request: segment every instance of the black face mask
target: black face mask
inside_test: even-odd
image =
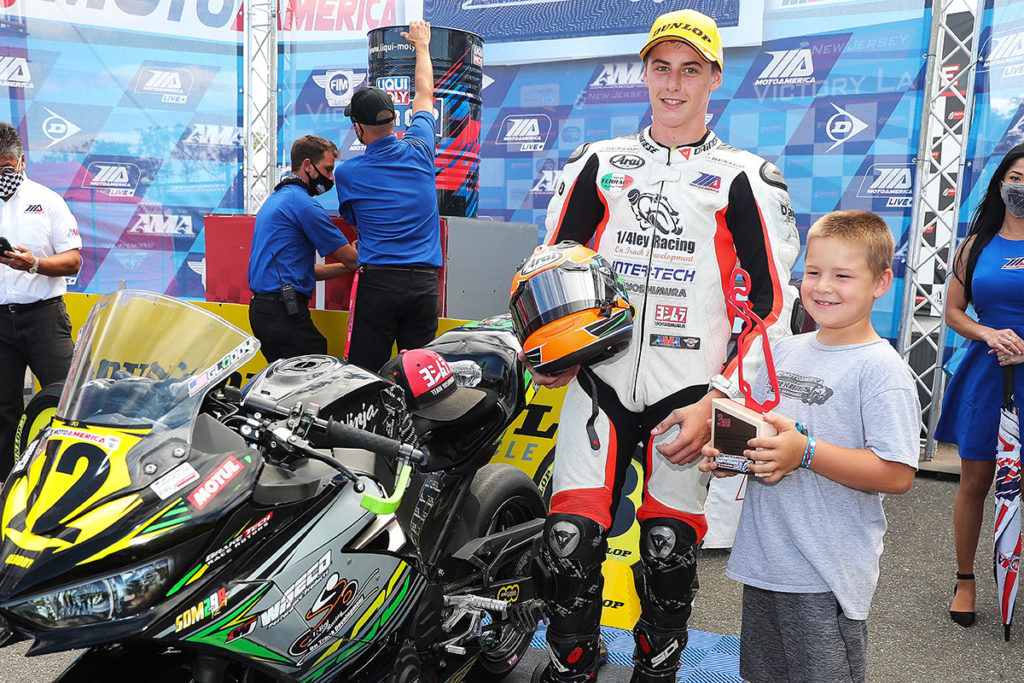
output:
[[[312,196],[319,196],[331,190],[334,185],[334,181],[320,173],[314,165],[313,169],[317,174],[315,178],[311,173],[308,181],[309,191]]]

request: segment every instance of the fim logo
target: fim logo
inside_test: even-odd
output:
[[[894,166],[874,164],[870,167],[868,173],[862,181],[861,186],[857,194],[858,197],[875,199],[886,198],[886,208],[908,208],[912,206],[913,181],[912,170],[909,165]]]
[[[193,75],[188,70],[177,68],[163,68],[143,67],[137,80],[135,92],[141,94],[158,95],[163,103],[185,104],[191,91],[194,81]]]
[[[23,57],[4,56],[0,56],[0,85],[18,88],[34,88],[27,60]]]
[[[125,197],[135,196],[141,174],[139,167],[129,163],[91,162],[87,168],[87,177],[82,188],[104,191],[110,196]]]
[[[43,121],[42,127],[44,135],[52,141],[45,147],[48,149],[56,144],[69,138],[82,130],[81,128],[48,108],[44,106],[44,109],[51,115]]]
[[[536,152],[543,151],[551,128],[551,119],[545,115],[530,116],[510,115],[504,118],[500,126],[498,143],[509,146],[509,151],[530,152]]]
[[[388,77],[381,77],[376,79],[376,86],[387,93],[391,98],[396,107],[409,105],[411,85],[410,78],[406,76],[390,76]]]
[[[129,228],[128,233],[159,235],[192,236],[195,234],[192,215],[183,214],[143,213],[138,215],[135,221]]]
[[[755,86],[814,84],[814,68],[811,50],[807,48],[798,48],[798,49],[779,51],[769,51],[770,62],[762,71],[755,81]]]
[[[365,74],[356,74],[353,70],[345,69],[338,70],[328,70],[324,74],[311,76],[314,83],[325,91],[325,99],[330,107],[346,107],[351,101],[352,94],[365,81]]]

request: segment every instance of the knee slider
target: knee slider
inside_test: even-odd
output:
[[[601,580],[601,565],[607,550],[603,529],[594,521],[578,515],[555,513],[547,517],[544,529],[543,542],[535,559],[534,575],[539,595],[548,603],[548,608],[557,615],[565,616],[600,600]]]
[[[639,591],[645,615],[654,627],[672,629],[685,628],[694,594],[697,588],[696,531],[686,523],[672,518],[656,518],[645,520],[641,525],[640,550],[643,567],[643,589]]]

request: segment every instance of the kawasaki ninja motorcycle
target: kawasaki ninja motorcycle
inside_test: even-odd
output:
[[[401,389],[380,377],[329,356],[305,356],[274,362],[239,390],[226,380],[259,350],[256,339],[198,307],[158,294],[123,290],[99,300],[83,329],[55,417],[22,454],[0,495],[0,643],[34,639],[28,655],[85,648],[59,681],[247,682],[264,681],[455,681],[470,677],[501,678],[515,667],[529,643],[541,614],[528,569],[543,524],[544,504],[531,478],[511,466],[488,464],[500,435],[524,405],[526,384],[514,334],[502,320],[452,330],[431,343],[464,381],[486,392],[483,400],[456,422],[433,422],[409,414]]]

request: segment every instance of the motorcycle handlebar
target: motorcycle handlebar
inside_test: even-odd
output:
[[[409,483],[412,468],[410,463],[424,464],[427,460],[426,452],[385,436],[362,430],[330,419],[326,420],[314,418],[313,427],[324,434],[332,447],[353,447],[368,450],[386,458],[394,459],[398,465],[395,489],[389,497],[379,497],[365,492],[361,502],[362,507],[376,514],[388,514],[396,510]],[[250,410],[282,417],[289,415],[289,411],[281,408],[273,401],[260,396],[247,396],[243,402]]]
[[[313,428],[326,436],[330,447],[350,447],[366,449],[386,458],[407,459],[418,464],[426,463],[427,455],[421,450],[385,436],[359,429],[331,419],[325,420],[314,417]],[[246,396],[243,402],[246,407],[254,411],[282,417],[288,416],[290,411],[281,407],[273,401],[263,396]]]

